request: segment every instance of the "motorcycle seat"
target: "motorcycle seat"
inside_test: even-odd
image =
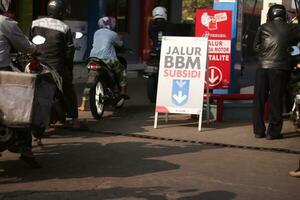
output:
[[[96,57],[90,57],[87,59],[87,63],[91,62],[95,62],[100,64],[101,65],[106,65],[106,63],[102,60]]]

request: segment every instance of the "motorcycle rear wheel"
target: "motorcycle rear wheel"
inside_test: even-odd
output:
[[[299,117],[296,112],[297,111],[293,111],[291,115],[291,119],[295,128],[299,129],[300,127],[300,121]]]
[[[105,93],[104,89],[105,87],[101,81],[102,80],[98,80],[90,90],[89,95],[89,104],[91,112],[94,118],[98,120],[101,118],[102,118],[104,112],[105,106],[104,97]]]

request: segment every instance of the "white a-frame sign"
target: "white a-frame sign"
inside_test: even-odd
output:
[[[156,107],[154,128],[157,128],[158,113],[170,113],[193,114],[199,115],[199,131],[201,131],[203,104],[203,100],[205,80],[205,75],[207,66],[208,44],[208,39],[203,37],[163,37],[160,60],[159,77],[158,83]]]

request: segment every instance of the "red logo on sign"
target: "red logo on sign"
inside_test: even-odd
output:
[[[209,67],[208,71],[208,75],[207,79],[209,83],[209,86],[212,87],[219,85],[221,83],[223,76],[221,70],[216,67],[212,66],[210,67]]]
[[[228,10],[216,10],[198,9],[196,13],[196,36],[201,37],[206,36],[209,40],[208,44],[209,50],[209,57],[208,66],[214,66],[209,68],[209,73],[208,77],[210,89],[228,89],[230,82],[231,53],[232,25],[232,11]]]

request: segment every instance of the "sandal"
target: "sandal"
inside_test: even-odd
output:
[[[300,178],[300,168],[294,171],[289,172],[289,174],[290,176]]]

